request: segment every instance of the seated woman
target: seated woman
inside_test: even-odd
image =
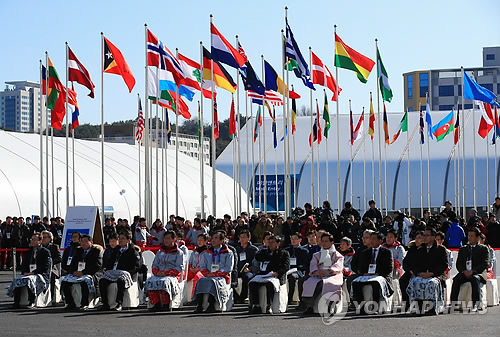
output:
[[[394,230],[388,230],[386,237],[386,242],[382,246],[391,250],[393,258],[393,278],[398,279],[402,276],[403,272],[402,266],[403,260],[406,254],[405,250],[401,244],[397,239],[397,232]]]
[[[208,249],[207,245],[208,239],[208,234],[202,233],[198,235],[196,248],[191,252],[189,259],[189,264],[187,277],[187,281],[193,280],[193,287],[192,289],[193,293],[196,286],[197,281],[204,276],[201,272],[201,265],[205,258],[204,254],[212,254]]]
[[[445,247],[437,244],[436,239],[436,230],[433,228],[427,228],[424,232],[424,242],[416,251],[412,270],[413,275],[406,290],[411,302],[417,301],[420,313],[437,314],[443,311],[445,303],[444,300],[444,290],[446,278],[446,270],[448,267],[448,255]],[[424,312],[422,306],[423,301],[431,301],[433,306]]]
[[[349,237],[345,237],[341,239],[340,244],[340,248],[339,252],[344,258],[344,263],[343,272],[344,278],[346,278],[352,275],[353,273],[351,264],[353,259],[354,254],[356,253],[353,247],[352,246],[352,241]]]
[[[493,268],[496,263],[496,256],[495,251],[488,243],[486,237],[482,232],[480,235],[480,244],[485,245],[488,247],[489,251],[489,259],[487,271],[487,279],[496,279],[495,274]]]
[[[31,238],[30,249],[26,253],[21,266],[21,275],[13,280],[7,291],[7,295],[14,298],[14,303],[13,308],[17,309],[20,308],[21,292],[22,288],[27,287],[28,293],[28,308],[34,308],[36,296],[46,291],[50,286],[50,278],[52,263],[49,250],[43,247],[42,246],[42,237],[40,233],[34,233]]]
[[[208,293],[208,301],[209,305],[205,312],[212,313],[216,311],[215,306],[216,300],[221,308],[227,301],[229,297],[228,285],[231,283],[231,272],[233,267],[234,259],[232,251],[224,244],[225,240],[225,233],[222,231],[217,231],[212,236],[212,246],[208,254],[204,254],[200,265],[201,273],[205,276],[198,280],[195,289],[193,299],[197,301],[197,306],[194,313],[199,313],[203,311],[203,295]]]
[[[305,314],[309,314],[313,313],[313,308],[316,296],[323,296],[329,293],[329,312],[331,309],[331,305],[335,306],[335,302],[341,301],[341,296],[343,280],[344,258],[335,248],[334,244],[334,239],[332,235],[328,233],[324,233],[321,237],[321,243],[322,247],[321,251],[314,254],[310,263],[310,277],[304,282],[303,287],[302,298],[307,307]]]
[[[158,311],[169,306],[171,299],[180,292],[179,283],[182,279],[182,274],[184,270],[185,257],[183,252],[178,248],[175,242],[175,232],[168,229],[163,237],[163,244],[157,252],[152,265],[152,271],[153,275],[145,281],[144,290],[145,296],[148,296],[153,307],[150,308],[151,311]]]

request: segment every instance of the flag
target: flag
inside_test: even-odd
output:
[[[277,132],[276,121],[275,108],[273,105],[273,113],[272,124],[273,140],[273,144],[275,149],[276,149],[278,144],[277,141]]]
[[[138,115],[136,127],[136,138],[137,142],[138,142],[142,141],[145,124],[145,122],[140,97],[138,97]]]
[[[335,32],[335,66],[341,68],[351,70],[357,73],[357,77],[362,83],[366,83],[369,75],[375,63],[374,61],[351,48],[344,43]]]
[[[386,70],[384,66],[379,52],[379,51],[377,46],[377,62],[378,66],[377,71],[380,91],[383,99],[383,101],[391,102],[393,95],[392,90],[389,84],[388,79],[388,75]]]
[[[389,145],[389,138],[388,121],[386,109],[385,103],[383,103],[384,110],[383,113],[384,132],[385,141],[386,145]]]
[[[312,146],[312,143],[316,141],[318,142],[318,146],[321,142],[322,138],[322,133],[320,121],[320,115],[318,102],[316,100],[317,109],[317,113],[314,121],[312,133],[309,137],[309,145]]]
[[[424,118],[423,111],[424,110],[420,109],[419,123],[420,129],[420,143],[423,144],[425,143],[424,130],[425,125],[424,124]]]
[[[200,83],[202,83],[201,68],[200,64],[197,62],[179,53],[178,56],[178,60],[183,70],[185,77],[180,81],[179,85],[188,88],[192,91],[200,91],[201,87]],[[203,88],[203,96],[206,98],[211,98],[211,92],[204,87]]]
[[[492,142],[493,146],[496,142],[496,138],[500,137],[500,120],[497,112],[497,108],[495,105],[494,119],[495,117],[495,131],[493,135]]]
[[[214,138],[216,141],[219,137],[219,123],[218,118],[217,103],[214,97],[214,102],[213,106],[214,114],[213,126],[214,132]]]
[[[147,33],[147,48],[148,66],[153,66],[161,69],[170,71],[173,74],[176,84],[179,84],[181,80],[185,77],[185,75],[180,63],[174,55],[148,28]]]
[[[285,55],[290,59],[295,60],[297,66],[294,68],[294,72],[297,77],[302,79],[304,85],[311,89],[315,90],[313,83],[311,81],[311,75],[307,64],[301,53],[297,43],[294,38],[293,34],[286,18],[286,26]]]
[[[265,91],[265,89],[264,85],[259,78],[250,63],[250,62],[247,61],[245,65],[246,65],[245,70],[240,69],[240,72],[245,90],[255,92],[261,95],[264,95]]]
[[[353,145],[355,141],[361,138],[363,133],[364,115],[364,108],[355,129],[354,127],[353,129],[353,118],[352,111],[350,111],[351,127],[351,145]]]
[[[325,64],[324,65],[320,58],[312,52],[312,66],[311,64],[312,72],[312,83],[320,85],[326,87],[333,93],[332,101],[337,101],[337,84],[331,73]],[[338,88],[339,93],[341,92],[341,88]]]
[[[236,119],[234,101],[234,96],[232,99],[230,111],[229,124],[229,137],[233,138],[233,135],[236,135]]]
[[[172,130],[169,118],[168,111],[167,109],[166,113],[166,117],[167,133],[167,141],[169,145],[171,142],[171,138]]]
[[[162,69],[156,69],[153,67],[147,67],[154,72],[158,72],[158,78],[159,90],[164,91],[168,91],[174,94],[175,96],[176,92],[181,96],[186,97],[189,101],[193,100],[195,93],[194,89],[190,87],[183,85],[177,85],[174,78],[173,74],[169,71]]]
[[[266,61],[264,61],[265,82],[265,86],[266,90],[271,90],[279,93],[284,96],[286,95],[287,87],[283,80],[277,73],[271,65]],[[289,97],[293,99],[298,99],[301,97],[297,93],[292,90],[289,90]]]
[[[257,112],[254,127],[254,134],[253,141],[255,142],[258,137],[259,133],[259,129],[262,125],[261,108],[259,105]]]
[[[458,106],[457,110],[456,121],[454,127],[454,142],[455,146],[459,141],[460,137],[460,121],[459,123],[460,117],[460,107]]]
[[[480,101],[475,103],[479,105],[481,112],[481,119],[478,131],[478,133],[482,138],[486,138],[488,134],[495,125],[493,111],[492,113],[491,105],[487,103],[481,102]]]
[[[395,135],[394,135],[392,140],[390,144],[393,144],[398,138],[401,132],[407,132],[408,130],[408,114],[406,111],[400,123],[399,129]]]
[[[75,90],[74,92],[74,88],[73,86],[70,90],[68,87],[68,106],[71,111],[72,109],[71,133],[74,129],[79,126],[79,118],[78,120],[79,114],[79,109],[77,101],[77,94]]]
[[[444,139],[446,135],[447,135],[453,131],[453,125],[454,127],[453,120],[453,109],[449,114],[444,117],[440,122],[433,127],[433,133],[436,138],[438,142]]]
[[[295,132],[296,130],[296,116],[297,118],[296,111],[297,111],[296,104],[296,100],[294,97],[292,100],[291,123],[292,127],[292,136]]]
[[[470,77],[464,71],[464,99],[471,99],[480,101],[494,105],[498,106],[498,102],[495,102],[496,96],[493,92],[481,86]]]
[[[68,46],[68,81],[74,81],[84,86],[90,90],[89,97],[94,98],[94,90],[95,86],[92,81],[89,73],[83,65],[77,58]]]
[[[324,103],[323,118],[325,122],[324,130],[324,134],[325,138],[328,138],[328,134],[330,127],[330,118],[328,104],[327,95],[325,90],[324,95]]]
[[[104,73],[110,73],[122,76],[122,77],[128,88],[130,93],[131,92],[136,82],[134,77],[120,50],[113,45],[108,39],[104,37],[104,53],[103,57],[104,67]]]
[[[373,103],[371,95],[370,96],[370,107],[369,124],[369,128],[368,133],[371,137],[371,141],[372,140],[374,139],[374,135],[375,121],[376,120],[374,110]]]
[[[198,142],[200,146],[202,143],[201,130],[202,132],[201,117],[201,108],[199,100],[198,103],[198,137]]]
[[[227,41],[225,37],[219,32],[213,23],[211,23],[211,52],[214,60],[225,64],[234,68],[241,68],[248,61],[246,56],[243,55]]]
[[[218,61],[214,60],[212,61],[210,52],[205,48],[203,48],[203,79],[213,88],[213,84],[232,93],[234,93],[236,89],[236,84],[232,78],[226,70]],[[213,73],[214,77],[212,82],[212,78],[211,71],[213,62]]]
[[[51,126],[58,130],[62,130],[62,123],[66,112],[65,105],[65,93],[66,89],[60,80],[57,72],[50,58],[48,58],[48,81],[47,104],[47,108],[51,110]]]
[[[431,113],[428,97],[426,99],[426,114],[425,119],[428,126],[429,133],[429,137],[432,139],[433,139],[433,135],[432,131],[433,127]]]
[[[178,110],[180,111],[177,112],[177,106],[175,101],[176,93],[168,90],[157,90],[157,83],[156,70],[152,67],[148,67],[148,99],[152,100],[153,104],[157,104],[156,99],[158,96],[158,104],[161,106],[171,110],[180,115],[186,119],[192,118],[188,107],[179,94]],[[167,72],[160,72],[159,70],[158,75],[160,76]]]
[[[279,95],[275,92],[271,90],[266,90],[264,96],[257,93],[253,91],[248,91],[248,96],[252,98],[252,102],[256,104],[263,105],[265,100],[266,103],[270,103],[275,106],[279,106],[283,105],[283,101]]]
[[[47,95],[47,71],[45,66],[43,64],[41,67],[42,89],[42,95],[45,96]]]

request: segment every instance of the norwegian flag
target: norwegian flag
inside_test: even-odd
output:
[[[152,66],[157,67],[161,69],[170,71],[172,73],[177,84],[186,76],[180,63],[169,49],[148,29],[147,34],[148,66]]]
[[[139,143],[142,140],[143,136],[144,129],[145,125],[145,122],[143,114],[142,106],[140,97],[138,97],[138,115],[136,131],[136,139]]]

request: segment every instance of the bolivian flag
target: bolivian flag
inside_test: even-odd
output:
[[[237,86],[229,74],[223,66],[217,61],[211,59],[211,55],[209,51],[205,48],[203,48],[203,78],[206,85],[212,81],[212,72],[211,67],[213,63],[213,80],[214,84],[218,87],[226,90],[234,94]]]
[[[337,67],[351,70],[357,73],[357,77],[362,83],[366,83],[369,75],[375,63],[374,61],[367,57],[359,53],[345,44],[335,32],[335,66]]]

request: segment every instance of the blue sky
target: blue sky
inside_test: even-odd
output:
[[[144,96],[144,22],[148,24],[153,33],[172,50],[176,48],[187,56],[199,60],[199,42],[210,45],[209,14],[214,14],[214,23],[229,41],[234,41],[237,33],[251,62],[260,75],[260,54],[278,69],[281,58],[280,30],[284,27],[284,6],[288,6],[289,22],[303,54],[307,55],[309,45],[334,74],[333,59],[333,25],[337,24],[339,36],[351,47],[375,60],[374,38],[379,38],[379,47],[394,95],[393,102],[387,106],[389,111],[403,111],[403,72],[423,69],[482,66],[482,46],[500,46],[500,2],[496,0],[466,1],[462,0],[378,1],[268,1],[159,1],[153,2],[125,1],[0,1],[0,21],[2,25],[2,51],[0,55],[0,84],[3,90],[4,81],[21,80],[39,81],[39,60],[48,52],[62,79],[65,78],[65,57],[64,42],[67,41],[79,59],[88,69],[96,86],[96,96],[94,100],[87,97],[88,89],[76,86],[80,109],[80,123],[100,123],[100,31],[121,50],[138,82],[130,95],[120,76],[104,74],[105,120],[109,122],[135,118],[137,114],[137,92]],[[348,99],[352,99],[354,112],[360,112],[363,106],[369,107],[369,91],[376,91],[376,71],[372,72],[366,85],[359,82],[353,72],[339,69],[339,83],[343,90],[340,96],[341,112],[347,112]],[[219,117],[224,120],[229,115],[230,93],[219,90]],[[309,105],[308,93],[301,81],[290,74],[291,82],[303,97],[297,105]],[[197,115],[194,102],[190,106],[193,117]],[[321,99],[323,92],[321,88],[313,97]],[[228,68],[233,77],[237,71]],[[239,110],[244,113],[244,103]],[[336,111],[332,105],[330,111]]]

